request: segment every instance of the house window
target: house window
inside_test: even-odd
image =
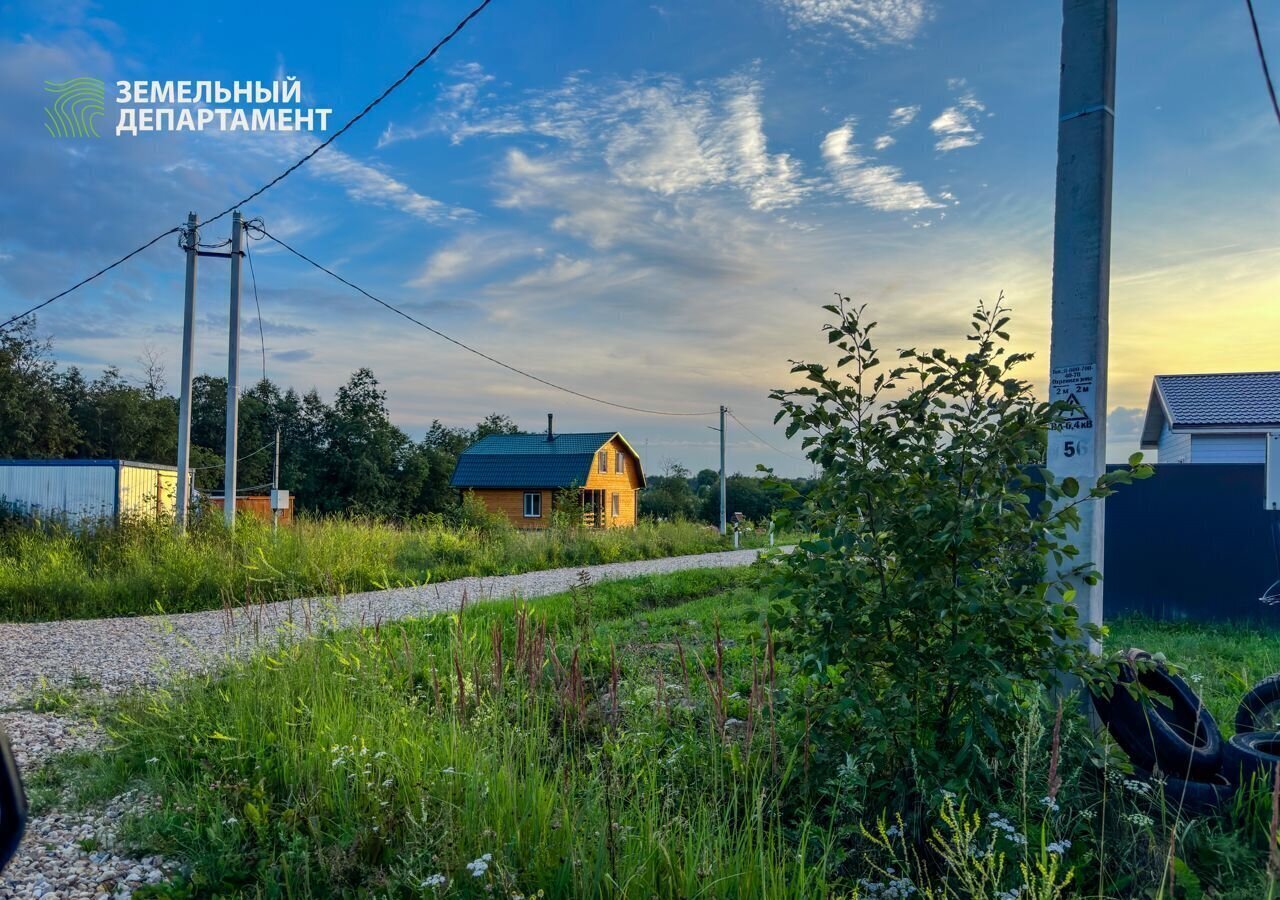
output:
[[[616,518],[620,516],[620,493],[614,492],[611,498],[611,510],[612,516]]]
[[[542,516],[542,496],[541,492],[524,492],[524,516],[528,518],[537,518]]]
[[[601,473],[608,473],[608,450],[601,450],[598,454],[598,471]]]
[[[615,458],[615,472],[620,474],[625,472],[625,457],[622,451],[616,451]]]

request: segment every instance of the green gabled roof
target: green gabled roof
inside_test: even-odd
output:
[[[545,434],[492,435],[479,440],[460,455],[450,485],[458,489],[481,488],[542,488],[555,489],[585,485],[594,464],[596,451],[615,437],[619,437],[639,462],[638,455],[618,432],[556,434],[550,441]],[[640,470],[641,484],[645,481]]]

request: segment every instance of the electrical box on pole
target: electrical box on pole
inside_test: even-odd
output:
[[[193,485],[189,466],[192,411],[192,393],[198,237],[196,213],[190,211],[183,235],[183,244],[186,254],[186,273],[183,326],[177,457],[177,477],[175,521],[179,532],[185,531]]]
[[[1069,403],[1070,410],[1049,436],[1047,466],[1057,479],[1074,477],[1086,492],[1105,471],[1106,443],[1109,281],[1115,89],[1117,0],[1064,0],[1055,205],[1049,400]],[[1066,560],[1052,575],[1065,572],[1081,561],[1103,568],[1104,512],[1102,500],[1082,505],[1079,528],[1068,538],[1083,554],[1077,561]],[[1102,583],[1090,585],[1077,578],[1073,582],[1079,614],[1084,621],[1101,624],[1103,616]]]
[[[232,227],[230,261],[231,266],[230,283],[228,369],[227,381],[224,495],[224,514],[227,527],[234,527],[236,510],[238,439],[238,414],[239,392],[238,382],[240,323],[240,284],[243,232],[242,216],[238,210],[232,213]]]

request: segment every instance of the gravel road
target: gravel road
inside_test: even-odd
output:
[[[95,686],[110,694],[138,684],[158,684],[176,670],[198,670],[216,664],[230,654],[248,652],[261,640],[274,641],[292,629],[304,634],[326,626],[352,626],[415,617],[456,609],[465,595],[471,601],[498,598],[534,598],[564,591],[574,584],[583,566],[484,578],[465,578],[432,585],[265,604],[251,608],[172,615],[38,623],[0,624],[0,706],[14,706],[43,686]],[[758,558],[758,550],[737,550],[585,567],[595,582],[702,568],[745,566]]]

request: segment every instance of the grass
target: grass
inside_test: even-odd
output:
[[[854,820],[814,822],[786,801],[802,794],[805,765],[772,712],[772,688],[787,688],[786,659],[774,662],[763,620],[765,605],[748,570],[695,570],[667,576],[591,584],[528,605],[492,601],[416,622],[328,634],[229,665],[226,671],[128,697],[102,714],[117,749],[69,757],[31,777],[42,798],[69,788],[87,803],[139,786],[160,805],[127,823],[125,838],[141,852],[177,857],[191,866],[184,882],[160,889],[175,896],[322,897],[504,896],[599,897],[888,897],[891,883],[909,878],[922,897],[1001,897],[1016,884],[1027,897],[1261,898],[1276,885],[1266,876],[1270,797],[1241,800],[1216,818],[1187,820],[1133,780],[1116,754],[1091,744],[1081,717],[1067,713],[1060,742],[1052,733],[1053,717],[1029,707],[1026,726],[1004,761],[1008,790],[996,796],[943,799],[934,836],[909,846],[868,806]],[[1220,722],[1229,723],[1242,688],[1280,663],[1280,643],[1263,631],[1224,625],[1172,625],[1126,619],[1112,625],[1108,649],[1134,645],[1161,652],[1194,677]],[[1050,815],[1040,802],[1052,759],[1062,780],[1060,811]]]
[[[1123,619],[1109,625],[1110,634],[1106,644],[1108,650],[1136,647],[1164,654],[1194,686],[1225,735],[1234,733],[1233,725],[1237,706],[1243,694],[1259,680],[1280,670],[1280,614],[1277,614],[1277,628],[1270,630],[1254,625],[1155,622],[1143,619]]]
[[[269,526],[245,516],[231,535],[216,521],[204,522],[183,539],[163,524],[137,523],[91,531],[0,526],[0,621],[32,621],[185,612],[323,594],[329,595],[474,576],[510,574],[564,566],[578,566],[716,551],[732,545],[711,528],[695,523],[674,522],[603,531],[573,529],[521,532],[491,520],[455,525],[436,520],[398,525],[361,518],[303,519],[273,534]]]
[[[714,570],[580,587],[530,608],[495,602],[399,627],[342,632],[261,655],[214,677],[128,700],[109,719],[120,749],[66,766],[84,798],[105,797],[139,782],[162,801],[159,809],[132,822],[129,838],[153,852],[182,857],[193,866],[186,884],[173,890],[207,896],[337,897],[488,896],[812,897],[831,893],[812,826],[783,824],[776,800],[792,778],[791,760],[772,743],[761,691],[767,656],[758,639],[758,604],[741,571]]]

